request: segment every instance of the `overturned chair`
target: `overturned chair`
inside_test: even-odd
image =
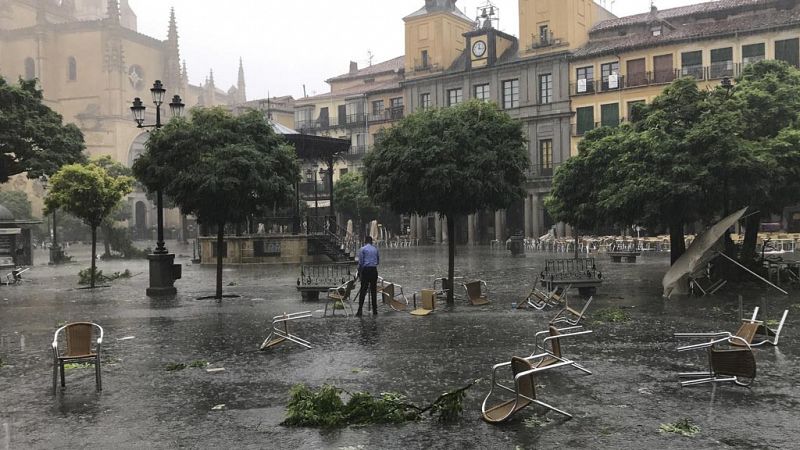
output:
[[[326,303],[323,317],[326,317],[329,304],[333,303],[332,308],[332,315],[335,316],[337,304],[341,304],[346,316],[346,317],[353,313],[350,297],[355,286],[355,279],[351,279],[345,283],[335,288],[330,288],[327,294]]]
[[[481,280],[477,280],[466,283],[463,283],[467,298],[470,304],[474,306],[482,306],[490,303],[487,297],[488,287],[485,281]]]
[[[756,364],[752,348],[742,337],[730,335],[722,337],[707,342],[679,347],[678,352],[699,349],[706,349],[708,356],[708,371],[698,372],[687,372],[679,373],[679,378],[695,378],[688,381],[682,381],[680,386],[686,386],[705,383],[732,382],[741,386],[750,386],[756,376]],[[736,346],[730,344],[737,342]]]
[[[756,320],[759,311],[759,307],[755,307],[754,311],[750,319],[742,319],[742,323],[735,333],[726,332],[688,333],[675,333],[674,337],[700,337],[715,338],[726,337],[730,338],[729,343],[735,346],[744,346],[745,342],[749,347],[756,347],[768,344],[774,346],[778,345],[780,334],[785,323],[789,311],[785,310],[780,321],[776,329],[769,328],[763,321]],[[736,337],[741,339],[732,339]]]
[[[432,289],[435,293],[437,297],[444,298],[447,296],[447,292],[452,289],[451,283],[447,277],[439,277],[434,280],[433,284]],[[464,279],[464,277],[454,277],[454,282],[459,281]],[[459,297],[459,296],[454,290],[454,297]]]
[[[409,302],[403,291],[402,286],[391,282],[386,282],[380,292],[383,302],[396,311],[404,311],[408,306]]]
[[[60,372],[61,387],[65,388],[65,364],[72,363],[90,363],[94,365],[97,391],[102,391],[101,363],[100,356],[104,333],[103,329],[100,325],[89,322],[78,322],[65,325],[56,330],[52,343],[53,358],[53,394],[57,393],[58,376]],[[65,336],[65,345],[63,353],[59,347],[59,335],[62,331]],[[92,342],[95,328],[99,333],[94,350],[92,350]]]
[[[565,299],[563,308],[550,320],[550,325],[555,325],[565,323],[572,326],[579,325],[583,319],[587,310],[593,299],[593,297],[589,297],[587,301],[584,303],[583,308],[579,311],[569,306],[569,304]]]
[[[528,296],[521,305],[526,305],[537,310],[541,310],[547,307],[552,307],[563,306],[566,302],[566,296],[567,292],[570,287],[569,285],[565,287],[560,285],[555,287],[552,291],[547,291],[537,287],[540,285],[538,277],[537,280]]]
[[[312,348],[310,342],[295,335],[289,331],[289,322],[312,317],[311,311],[304,311],[302,312],[291,313],[275,316],[272,318],[271,332],[261,345],[259,350],[265,350],[273,347],[287,340],[295,343],[308,349]]]
[[[562,354],[561,339],[573,336],[589,334],[590,330],[578,330],[582,327],[557,328],[551,325],[548,330],[535,334],[535,351],[528,358],[512,357],[511,361],[493,365],[491,387],[482,405],[482,412],[484,420],[491,423],[499,423],[507,420],[520,410],[532,403],[540,405],[571,418],[571,414],[556,408],[537,399],[536,395],[534,374],[539,372],[564,366],[571,366],[588,374],[592,373],[574,361],[566,358]],[[498,380],[498,370],[510,366],[514,380],[514,388],[501,384]],[[494,393],[495,389],[513,393],[515,398],[508,400],[502,400],[490,406],[487,404]],[[538,338],[545,335],[541,344],[538,343]]]

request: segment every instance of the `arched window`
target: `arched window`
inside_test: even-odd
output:
[[[69,57],[68,60],[68,80],[71,81],[76,81],[77,79],[77,63],[75,58],[73,57]]]
[[[25,79],[27,80],[31,80],[35,78],[36,78],[35,67],[35,63],[33,59],[29,57],[25,59]]]

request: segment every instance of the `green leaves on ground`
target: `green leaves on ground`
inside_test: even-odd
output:
[[[95,282],[104,283],[113,281],[122,278],[130,278],[132,275],[130,270],[126,269],[122,272],[115,272],[110,275],[105,275],[102,270],[97,270],[95,267],[95,277],[94,275]],[[92,268],[86,268],[78,272],[79,279],[78,284],[81,285],[87,285],[91,284],[92,274]]]
[[[599,310],[595,313],[592,316],[596,322],[617,323],[626,323],[631,321],[631,316],[620,307],[607,307]]]
[[[195,360],[188,364],[180,362],[174,363],[170,363],[165,366],[165,370],[171,372],[176,371],[180,371],[186,369],[187,367],[192,368],[205,368],[210,364],[204,360]]]
[[[65,370],[81,369],[85,369],[94,367],[94,365],[90,363],[67,363],[63,365]]]
[[[690,418],[684,418],[672,423],[661,424],[659,428],[659,432],[666,433],[675,433],[683,436],[692,437],[701,431],[699,426],[695,425]]]
[[[403,395],[396,393],[382,393],[378,398],[366,392],[352,393],[346,404],[341,397],[343,390],[330,385],[324,385],[315,391],[302,384],[294,385],[290,391],[290,400],[287,406],[287,418],[282,424],[288,426],[298,426],[332,428],[354,425],[398,423],[420,420],[426,412],[430,416],[436,415],[440,421],[448,423],[456,421],[463,410],[463,401],[467,391],[474,383],[465,387],[442,395],[425,408],[406,402]]]

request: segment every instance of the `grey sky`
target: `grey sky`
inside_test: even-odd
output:
[[[302,96],[304,83],[308,94],[328,92],[328,87],[324,80],[347,71],[351,60],[358,62],[360,68],[368,65],[370,50],[374,56],[373,63],[403,55],[404,49],[404,27],[402,18],[424,5],[424,0],[298,0],[290,1],[268,0],[128,0],[138,17],[139,32],[165,40],[170,7],[175,6],[181,47],[181,56],[187,61],[190,83],[202,83],[213,68],[216,86],[225,90],[236,82],[239,56],[244,59],[248,99],[265,98],[268,91],[272,95],[292,95],[297,98]],[[518,37],[518,0],[492,0],[500,10],[500,29]],[[648,12],[651,0],[606,0],[606,4],[617,17]],[[471,17],[475,16],[477,7],[487,0],[458,0],[457,5]],[[661,9],[703,2],[697,0],[655,0],[656,6]]]

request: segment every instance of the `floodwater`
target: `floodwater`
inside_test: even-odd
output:
[[[530,253],[524,259],[484,247],[457,249],[456,275],[488,281],[490,306],[472,307],[457,299],[454,308],[441,307],[428,317],[417,317],[380,307],[376,318],[322,317],[323,303],[303,303],[295,288],[297,267],[225,267],[225,292],[241,296],[222,300],[196,300],[214,291],[214,268],[190,264],[191,248],[177,248],[184,278],[176,283],[180,295],[168,301],[146,298],[147,261],[99,262],[104,273],[130,269],[135,276],[96,290],[77,289],[77,271],[89,265],[79,248],[71,251],[80,262],[60,267],[36,266],[21,284],[0,287],[0,449],[71,447],[134,448],[509,448],[795,448],[800,437],[800,395],[797,388],[799,299],[794,285],[788,297],[753,282],[726,289],[709,298],[661,299],[660,278],[669,266],[667,254],[647,254],[635,264],[613,263],[604,255],[596,256],[604,280],[590,308],[587,326],[594,333],[563,342],[564,353],[593,372],[592,376],[566,367],[545,372],[537,378],[537,394],[543,401],[574,414],[569,421],[552,412],[529,406],[503,426],[482,422],[479,408],[489,388],[492,364],[532,353],[534,333],[544,329],[555,311],[514,310],[510,303],[522,301],[547,258],[570,255]],[[290,386],[301,382],[316,388],[326,382],[351,391],[402,392],[417,404],[427,404],[443,392],[480,380],[468,392],[460,422],[444,426],[431,419],[399,425],[351,427],[333,431],[282,427]],[[738,295],[742,295],[745,315],[755,306],[763,308],[760,318],[778,319],[785,308],[791,310],[778,346],[755,349],[758,375],[750,389],[721,383],[681,388],[675,374],[705,368],[705,352],[677,352],[674,331],[735,331],[739,320]],[[102,324],[106,333],[103,349],[103,392],[95,393],[93,369],[68,370],[65,390],[53,396],[51,338],[59,323],[86,320]],[[380,275],[403,286],[406,295],[432,285],[434,278],[446,274],[446,247],[382,249]],[[313,343],[310,351],[286,341],[269,351],[257,351],[275,314],[312,310],[315,316],[293,324],[295,333]],[[702,429],[694,438],[659,432],[659,425],[688,417]],[[632,319],[624,323],[598,323],[590,315],[611,306],[620,306]],[[211,373],[197,367],[169,373],[167,364],[203,360],[224,371]],[[571,305],[583,306],[577,292],[570,292]]]

